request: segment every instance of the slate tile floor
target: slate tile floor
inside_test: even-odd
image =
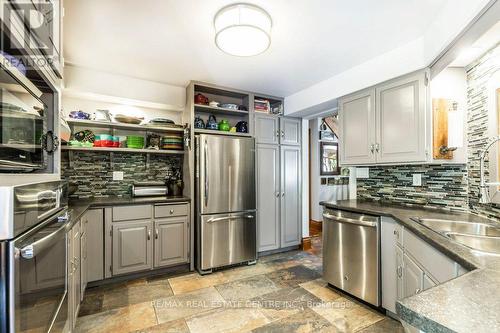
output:
[[[321,238],[313,238],[313,249],[306,252],[295,251],[263,257],[253,266],[243,266],[217,272],[206,276],[190,273],[179,276],[147,278],[87,289],[77,323],[77,332],[173,332],[177,333],[254,332],[316,332],[327,333],[360,332],[364,333],[393,332],[403,333],[403,329],[399,323],[328,287],[321,277]]]

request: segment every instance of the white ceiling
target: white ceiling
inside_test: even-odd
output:
[[[200,80],[237,88],[282,96],[287,96],[422,36],[447,0],[275,0],[271,1],[255,0],[250,1],[267,10],[273,18],[272,43],[270,49],[256,57],[240,58],[227,55],[218,50],[214,44],[213,16],[220,8],[236,1],[224,0],[67,0],[65,4],[64,33],[64,54],[66,62],[79,66],[170,84],[185,86],[189,80]]]

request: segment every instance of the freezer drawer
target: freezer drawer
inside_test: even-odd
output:
[[[379,237],[380,219],[376,217],[342,211],[325,210],[323,214],[323,272],[325,281],[340,289],[376,306],[380,306],[380,246]]]
[[[200,236],[200,243],[201,251],[200,256],[199,269],[204,270],[250,261],[256,260],[256,211],[240,212],[227,214],[201,215],[199,219],[200,227],[201,231]]]

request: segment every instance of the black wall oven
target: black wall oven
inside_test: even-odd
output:
[[[67,290],[67,232],[70,221],[67,208],[67,186],[61,182],[51,182],[39,184],[17,187],[13,189],[13,218],[10,230],[14,232],[13,238],[0,240],[0,332],[63,332],[68,317]],[[1,214],[6,205],[0,205]]]

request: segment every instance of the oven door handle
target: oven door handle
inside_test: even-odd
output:
[[[21,257],[25,259],[31,259],[35,257],[40,252],[56,243],[59,240],[60,236],[66,234],[69,223],[65,222],[62,226],[52,233],[28,245],[27,245],[20,249]]]
[[[323,213],[323,218],[329,220],[336,221],[334,222],[344,223],[368,227],[375,227],[379,224],[377,222],[369,221],[364,221],[342,217],[338,217],[327,213]]]

